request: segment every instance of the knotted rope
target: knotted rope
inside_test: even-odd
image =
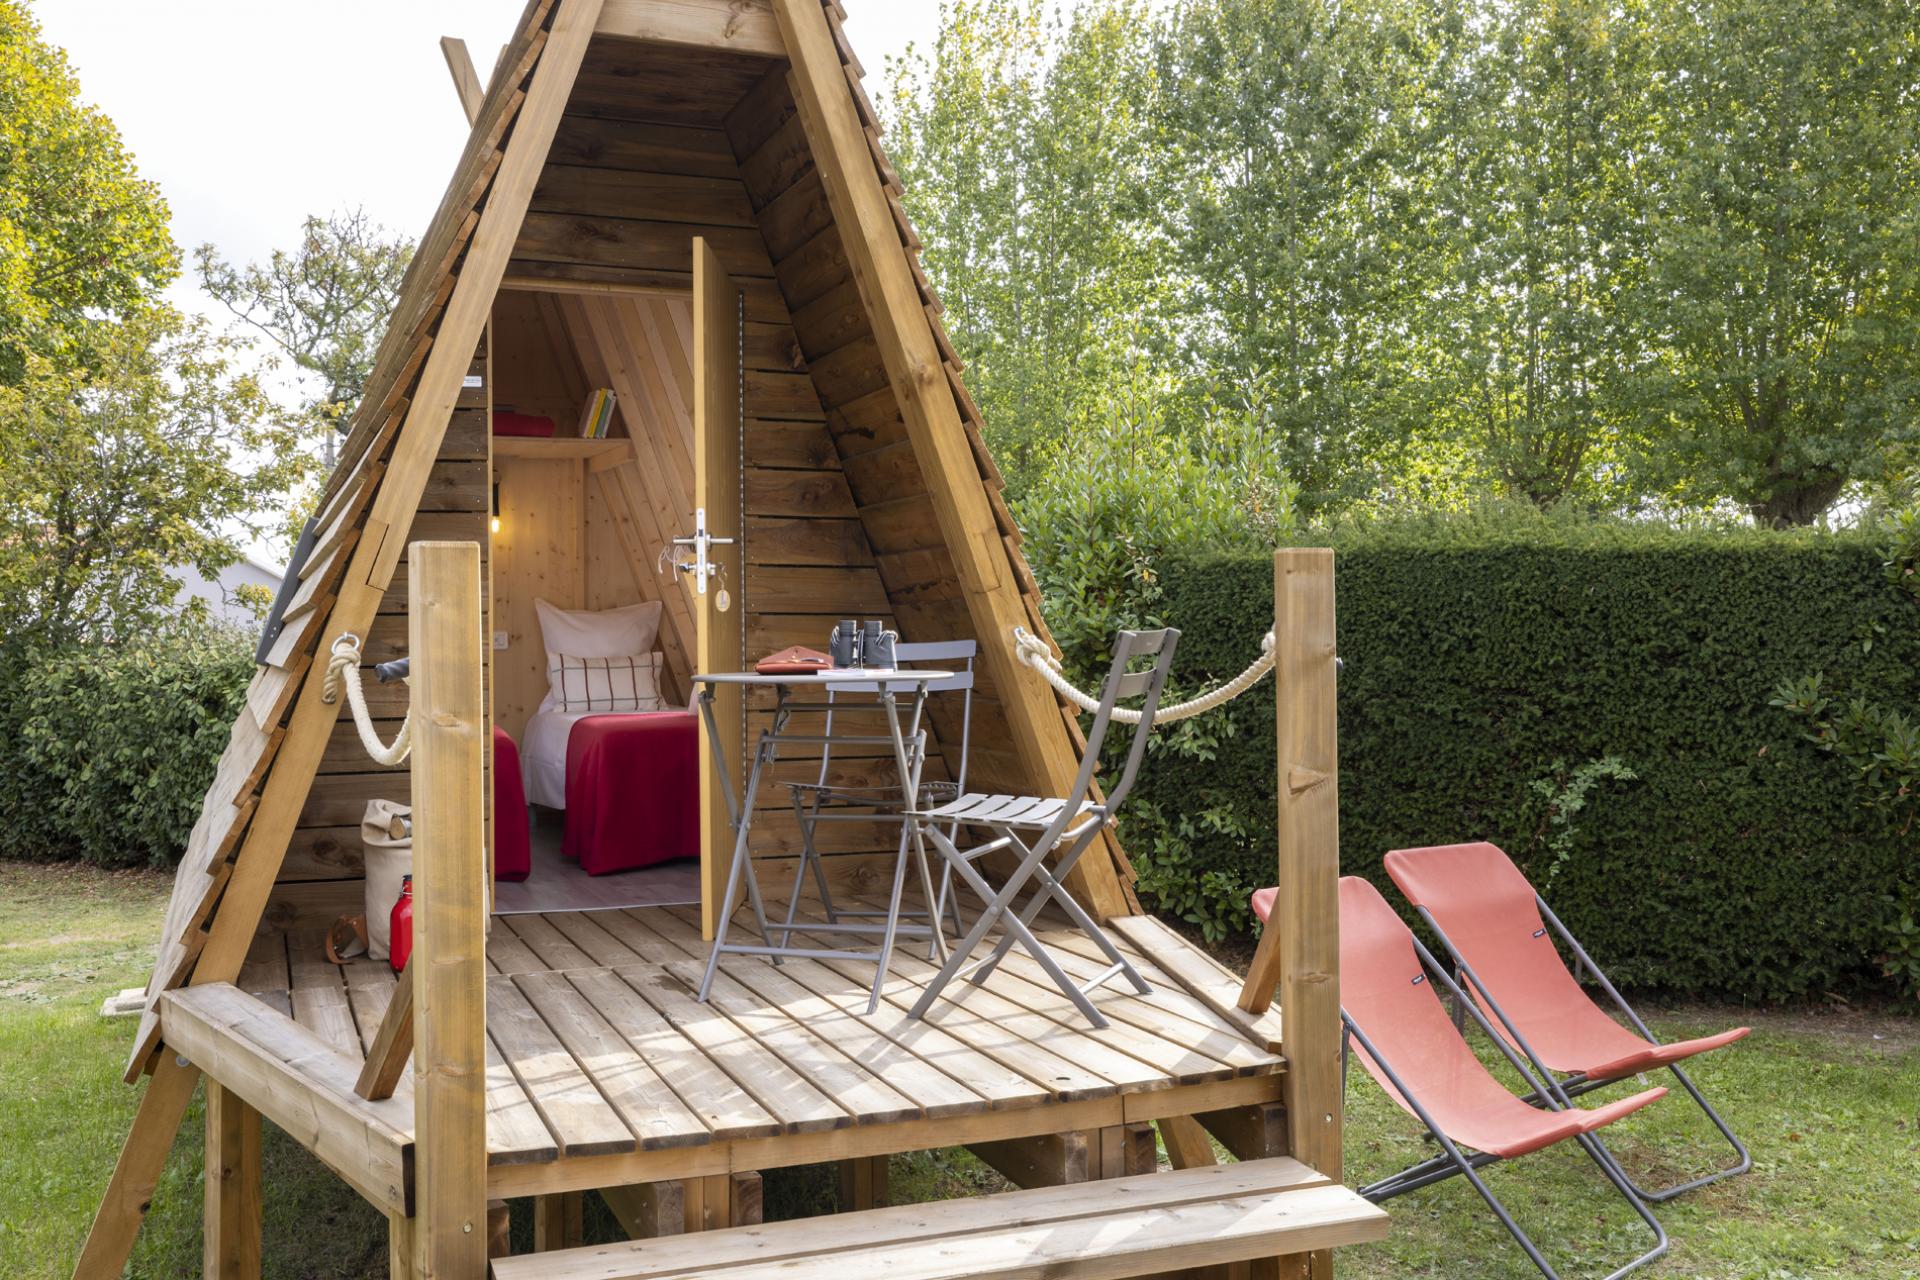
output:
[[[343,633],[333,644],[323,685],[322,702],[334,704],[343,685],[364,748],[376,763],[387,766],[398,765],[406,760],[410,751],[410,710],[392,744],[384,744],[375,731],[367,707],[359,668],[362,661],[361,640],[350,633]]]
[[[1209,711],[1235,698],[1259,681],[1274,665],[1275,636],[1270,629],[1261,641],[1261,655],[1238,676],[1210,691],[1187,701],[1159,708],[1155,716],[1155,725],[1175,722]],[[1060,663],[1047,643],[1021,627],[1014,627],[1013,634],[1017,659],[1043,676],[1060,695],[1089,713],[1098,712],[1099,701],[1071,684],[1064,675]],[[1137,725],[1142,718],[1140,711],[1116,706],[1111,713],[1111,719],[1119,723]]]

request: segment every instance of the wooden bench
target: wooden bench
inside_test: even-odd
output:
[[[950,1201],[847,1213],[645,1241],[581,1248],[495,1260],[495,1280],[677,1280],[697,1276],[734,1280],[843,1280],[850,1275],[897,1280],[945,1280],[969,1277],[1027,1280],[1132,1276],[1311,1251],[1382,1239],[1388,1230],[1385,1212],[1291,1158],[1279,1157]]]

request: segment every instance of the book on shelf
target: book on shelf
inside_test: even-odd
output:
[[[616,401],[615,393],[609,388],[598,388],[588,396],[584,405],[579,427],[579,437],[587,439],[603,439],[607,437]]]

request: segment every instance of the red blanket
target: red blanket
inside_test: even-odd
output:
[[[516,744],[504,729],[496,725],[493,730],[494,840],[494,875],[496,880],[517,881],[526,879],[530,872],[530,834],[519,753]]]
[[[641,714],[588,716],[576,722],[570,732],[567,755],[564,856],[578,859],[587,874],[598,875],[653,865],[670,859],[699,857],[700,835],[696,716],[689,711]]]

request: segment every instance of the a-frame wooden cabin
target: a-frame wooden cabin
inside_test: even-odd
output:
[[[912,1258],[964,1236],[966,1260],[925,1274],[1132,1274],[1316,1250],[1380,1234],[1379,1213],[1287,1154],[1338,1174],[1337,1004],[1290,1022],[1285,1071],[1277,1013],[1136,906],[1116,844],[1084,859],[1070,885],[1156,976],[1153,996],[1115,995],[1114,1028],[1096,1033],[1040,986],[1016,976],[912,1023],[896,999],[871,1018],[834,970],[743,966],[712,1005],[693,1003],[686,972],[711,937],[723,860],[706,857],[698,907],[518,917],[488,933],[481,732],[490,720],[517,734],[545,682],[532,597],[590,609],[658,599],[668,686],[794,643],[820,646],[836,618],[886,616],[905,638],[978,640],[969,787],[1013,794],[1064,794],[1082,746],[1074,715],[1013,658],[1013,628],[1044,633],[1035,586],[927,277],[833,0],[531,0],[487,87],[453,63],[473,132],[418,251],[296,576],[181,866],[127,1075],[151,1079],[75,1274],[117,1277],[197,1080],[208,1081],[207,1275],[243,1276],[258,1266],[258,1118],[273,1119],[392,1218],[394,1274],[479,1277],[503,1197],[537,1196],[540,1245],[565,1246],[580,1193],[598,1190],[636,1237],[755,1221],[757,1169],[839,1159],[856,1203],[882,1202],[888,1153],[966,1143],[1028,1187],[1151,1172],[1156,1123],[1183,1172],[1079,1195],[914,1215],[632,1255],[632,1274],[693,1275],[806,1256],[843,1271],[856,1245]],[[374,796],[416,806],[417,986],[372,963],[326,964],[313,932],[364,900],[356,822]],[[366,663],[414,655],[412,770],[378,770],[323,687],[330,644],[362,636]],[[571,422],[592,387],[615,390],[620,412],[607,440],[497,438],[490,427],[503,406]],[[733,612],[658,568],[662,550],[693,532],[697,510],[715,537]],[[1277,963],[1285,991],[1334,994],[1330,921]],[[560,1252],[495,1264],[499,1275],[629,1274],[620,1265]],[[873,885],[874,851],[855,842],[833,848],[834,883],[855,896]],[[775,814],[754,823],[756,856],[790,860],[796,832]],[[367,683],[374,716],[397,728],[408,691]],[[1299,919],[1326,920],[1333,874],[1323,858]],[[1330,594],[1325,637],[1299,649],[1305,669],[1331,679]],[[932,755],[959,736],[934,700]],[[1288,1137],[1286,1102],[1327,1120]],[[1213,1168],[1207,1130],[1247,1163]],[[747,704],[721,723],[751,731],[767,712]]]

